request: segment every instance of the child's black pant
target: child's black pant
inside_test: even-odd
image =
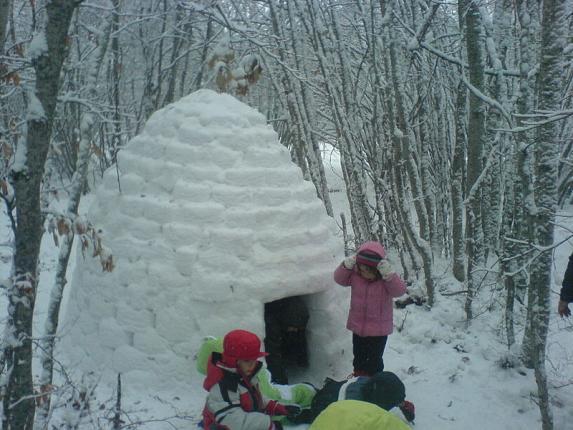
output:
[[[364,373],[368,375],[372,375],[378,372],[382,372],[384,368],[383,355],[388,336],[377,336],[363,337],[353,334],[353,353],[354,357],[353,361],[354,373]]]

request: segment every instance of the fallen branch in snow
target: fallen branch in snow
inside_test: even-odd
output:
[[[470,291],[468,290],[459,290],[461,291],[447,292],[441,292],[440,294],[443,296],[452,296],[460,294],[466,294]]]
[[[121,375],[122,374],[118,373],[117,378],[117,391],[116,398],[115,411],[113,419],[113,430],[120,430],[124,422],[121,418],[121,398],[122,394],[121,387]]]
[[[565,383],[558,385],[553,384],[552,383],[551,388],[556,389],[558,389],[573,385],[573,378]]]

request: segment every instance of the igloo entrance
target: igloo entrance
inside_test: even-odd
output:
[[[292,296],[265,303],[264,315],[265,327],[265,349],[269,354],[266,359],[268,368],[271,373],[273,382],[280,384],[287,384],[294,381],[289,381],[289,376],[307,368],[309,364],[307,337],[307,326],[309,319],[309,311],[304,296]]]

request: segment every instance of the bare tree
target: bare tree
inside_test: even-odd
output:
[[[12,0],[0,0],[0,53],[4,52],[4,45],[6,37],[6,31],[8,22],[8,18],[10,14]]]
[[[8,292],[9,303],[8,308],[7,337],[4,341],[7,379],[3,401],[3,429],[8,430],[32,430],[35,409],[32,379],[32,323],[38,280],[38,259],[42,234],[43,216],[40,209],[40,186],[49,145],[60,82],[60,71],[67,53],[68,45],[67,36],[72,16],[80,2],[76,0],[54,0],[46,5],[47,22],[45,31],[36,36],[45,39],[38,41],[40,49],[32,60],[36,74],[35,92],[31,94],[31,101],[28,115],[26,144],[19,147],[21,163],[16,164],[12,171],[12,181],[14,185],[17,208],[17,223],[13,281]]]
[[[92,152],[92,146],[91,142],[96,124],[96,118],[93,112],[89,111],[83,114],[80,132],[81,136],[79,147],[75,172],[71,184],[67,212],[61,217],[52,219],[53,234],[61,234],[62,241],[60,247],[54,285],[51,290],[50,301],[43,335],[41,339],[41,355],[42,373],[40,379],[40,389],[42,393],[46,393],[45,400],[41,405],[36,415],[35,426],[39,429],[48,428],[48,420],[50,408],[50,393],[53,381],[54,352],[60,312],[64,289],[67,282],[66,277],[69,261],[75,236],[80,236],[83,250],[89,246],[93,251],[92,255],[99,255],[104,271],[110,271],[114,268],[111,254],[102,245],[98,232],[85,220],[78,216],[78,210],[88,171],[90,156]],[[93,101],[97,96],[97,83],[110,35],[111,27],[109,23],[97,39],[95,48],[85,60],[88,72],[85,91],[87,100]]]
[[[478,179],[482,173],[483,151],[485,140],[485,108],[483,100],[474,91],[470,91],[469,111],[467,163],[466,224],[467,257],[468,261],[467,270],[467,292],[465,310],[468,322],[473,318],[472,303],[480,282],[478,269],[484,265],[483,244],[482,213],[481,203],[482,185]],[[459,5],[459,19],[464,21],[465,36],[471,86],[479,91],[484,90],[484,77],[485,65],[483,57],[483,28],[479,11],[476,2],[469,0],[460,0]]]
[[[530,289],[534,293],[529,296],[533,303],[533,310],[529,315],[534,333],[534,365],[538,391],[543,430],[553,430],[553,422],[550,406],[545,365],[547,336],[549,328],[552,258],[551,250],[553,245],[555,217],[557,205],[557,168],[559,157],[559,147],[555,143],[559,133],[559,125],[554,123],[540,125],[536,130],[535,161],[535,181],[534,190],[536,210],[532,215],[532,224],[536,235],[531,238],[539,253],[536,261],[532,264],[530,278]],[[561,105],[563,58],[565,42],[566,17],[568,0],[547,0],[543,3],[540,53],[541,53],[537,87],[537,109],[542,112],[558,111]]]

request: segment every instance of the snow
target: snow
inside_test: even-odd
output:
[[[22,141],[17,145],[14,159],[14,163],[12,166],[12,172],[22,172],[26,169],[27,159],[27,145],[25,141]],[[10,192],[7,197],[13,197],[13,188],[10,184]]]
[[[106,274],[89,255],[79,260],[76,266],[64,332],[70,332],[62,350],[69,351],[69,360],[85,370],[105,369],[103,380],[114,381],[117,373],[122,373],[126,384],[140,386],[141,390],[169,390],[178,384],[183,388],[196,383],[200,376],[192,373],[194,356],[204,336],[222,336],[231,329],[244,327],[264,337],[263,304],[288,296],[303,295],[315,315],[309,324],[310,340],[327,346],[311,356],[311,373],[325,377],[338,369],[337,362],[328,370],[321,364],[332,358],[333,352],[350,349],[341,316],[348,305],[348,291],[333,286],[332,271],[342,257],[343,243],[336,237],[337,225],[327,216],[312,184],[307,182],[261,114],[231,96],[201,90],[157,112],[150,118],[141,134],[119,153],[120,193],[115,167],[106,172],[88,215],[90,222],[102,229],[105,246],[114,254],[116,269]],[[336,337],[340,342],[327,342]]]
[[[43,121],[46,117],[45,112],[43,106],[41,102],[33,91],[28,91],[28,104],[27,121]]]
[[[407,47],[408,50],[413,51],[419,49],[420,46],[417,37],[411,37],[408,42]]]
[[[168,108],[171,114],[154,117],[150,126],[120,154],[122,195],[117,192],[117,178],[109,171],[102,186],[98,191],[87,220],[104,228],[104,241],[119,261],[113,274],[102,274],[99,262],[78,253],[78,267],[69,285],[75,291],[64,305],[68,311],[60,332],[65,338],[58,352],[58,359],[70,347],[66,368],[75,382],[74,368],[94,370],[91,386],[100,380],[90,412],[107,424],[114,402],[114,386],[100,378],[93,363],[103,362],[111,374],[122,370],[122,406],[130,421],[150,421],[143,429],[191,429],[199,419],[206,394],[201,386],[202,376],[196,373],[193,360],[199,338],[204,334],[220,335],[230,328],[260,323],[251,315],[221,314],[217,296],[209,291],[218,288],[214,278],[196,291],[189,279],[196,276],[199,246],[212,259],[211,245],[226,246],[235,258],[218,265],[208,266],[210,270],[229,267],[230,274],[220,276],[239,289],[248,287],[235,281],[249,275],[239,270],[245,262],[268,257],[264,245],[277,246],[272,252],[295,264],[311,250],[331,246],[340,253],[342,240],[320,226],[332,220],[302,216],[301,221],[275,221],[274,216],[262,209],[302,207],[309,187],[298,177],[281,189],[272,177],[242,186],[215,183],[213,178],[228,179],[223,171],[234,168],[234,181],[242,168],[253,181],[258,180],[246,158],[260,156],[258,168],[268,165],[281,169],[283,156],[272,132],[265,129],[257,113],[222,95],[226,102],[193,110],[193,117],[185,117],[192,107],[184,101]],[[541,429],[533,371],[519,366],[517,347],[508,352],[503,340],[503,291],[484,285],[475,303],[475,318],[467,329],[464,322],[463,295],[446,296],[440,293],[464,289],[451,275],[448,263],[436,257],[437,303],[431,311],[415,306],[395,310],[395,331],[390,337],[384,357],[387,370],[397,373],[406,385],[407,397],[416,404],[416,430]],[[560,319],[556,312],[559,291],[573,240],[567,240],[554,251],[551,317],[547,351],[547,372],[556,430],[572,429],[573,415],[573,319]],[[330,373],[339,380],[351,372],[352,354],[346,347],[351,335],[345,329],[347,290],[329,285],[328,292],[309,295],[315,334],[309,350],[312,356],[322,355],[324,360],[295,380],[320,383],[323,371],[316,369],[333,366]],[[35,311],[35,324],[43,324],[57,253],[50,237],[42,243],[40,288]],[[295,269],[279,260],[278,265],[288,273],[276,279],[262,272],[270,286],[258,285],[244,295],[251,310],[261,305],[263,299],[285,291],[274,283],[283,283],[308,268],[304,263]],[[348,213],[337,154],[330,154],[326,166],[335,214]],[[11,267],[10,226],[3,206],[0,233],[0,279],[8,279]],[[573,208],[569,207],[558,216],[554,243],[565,241],[573,227]],[[227,212],[246,201],[257,210],[229,227],[219,222],[227,219]],[[55,419],[78,420],[74,408],[60,406],[72,394],[63,387]],[[209,309],[198,322],[193,307],[186,307],[185,296],[197,293],[195,306]],[[525,308],[516,304],[516,338],[522,339]],[[307,233],[315,235],[307,247],[292,229],[303,224]],[[218,167],[218,174],[196,181],[212,163]],[[324,262],[324,273],[333,271],[342,255]],[[212,112],[219,120],[202,119],[202,112]],[[258,129],[244,137],[241,126]],[[194,134],[195,140],[180,139],[181,133]],[[229,103],[234,109],[232,113],[219,110]],[[173,346],[173,339],[192,339]],[[255,138],[259,133],[269,136],[269,140]],[[216,146],[217,151],[205,151],[200,148]],[[227,139],[236,136],[239,141],[227,144]],[[312,205],[314,191],[304,204]],[[251,187],[247,197],[239,190]],[[304,430],[306,425],[286,428]],[[186,209],[197,212],[190,218]],[[170,383],[156,383],[161,377]],[[187,162],[187,170],[177,166]],[[181,124],[176,116],[187,118]],[[210,213],[216,226],[210,225]],[[514,366],[502,367],[504,361]]]
[[[28,48],[28,55],[31,60],[34,60],[44,54],[48,52],[48,46],[44,30],[39,32],[35,33],[32,39]]]

